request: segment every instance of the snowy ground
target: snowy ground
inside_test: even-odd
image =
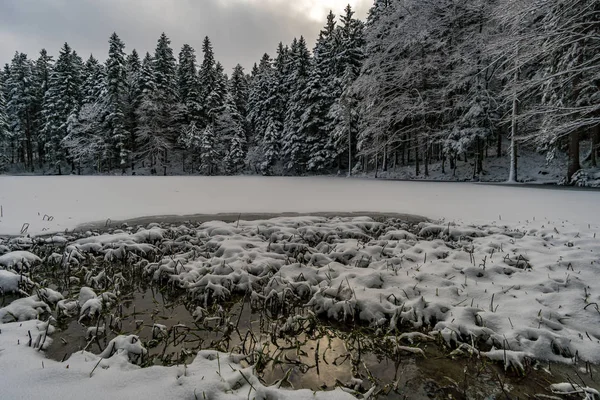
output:
[[[355,179],[331,178],[189,177],[14,177],[0,176],[0,205],[2,209],[0,220],[0,235],[19,234],[25,224],[29,224],[27,232],[33,234],[70,230],[83,223],[111,220],[115,221],[147,216],[234,213],[386,212],[415,214],[434,219],[460,220],[472,223],[497,221],[514,222],[536,219],[566,220],[581,224],[600,224],[600,213],[593,212],[600,200],[600,191],[540,190],[530,188],[506,187],[464,183],[393,182]]]
[[[0,284],[6,292],[14,291],[19,271],[30,266],[57,263],[75,271],[82,260],[98,259],[95,265],[134,256],[136,260],[169,248],[169,257],[141,264],[150,278],[167,280],[193,294],[202,303],[250,292],[253,301],[267,305],[301,300],[313,312],[335,321],[362,321],[398,351],[420,352],[410,347],[413,340],[437,337],[455,351],[494,360],[519,370],[535,359],[565,363],[586,362],[600,364],[600,238],[596,237],[600,223],[600,192],[525,188],[467,184],[438,184],[337,179],[223,178],[108,178],[102,177],[0,178],[4,217],[0,221],[0,234],[18,234],[24,222],[30,222],[30,231],[40,233],[74,228],[80,223],[110,218],[116,220],[163,214],[358,211],[410,213],[446,221],[411,225],[396,220],[376,221],[368,217],[350,218],[301,217],[232,222],[206,222],[197,227],[159,226],[100,235],[81,233],[55,236],[46,241],[61,250],[49,255],[37,254],[30,238],[0,240]],[[121,338],[123,351],[106,359],[84,352],[65,364],[43,359],[39,352],[27,346],[30,331],[34,342],[45,335],[45,325],[32,321],[0,325],[0,370],[0,389],[6,398],[51,398],[110,397],[196,398],[209,390],[211,399],[258,398],[312,398],[313,392],[291,393],[261,386],[250,370],[242,370],[233,357],[201,354],[192,365],[185,368],[153,368],[141,370],[128,363],[129,353],[144,352],[133,338]],[[72,306],[82,314],[110,299],[111,294],[84,296],[60,303],[60,294],[38,291],[0,310],[0,319],[34,319],[49,309],[65,310]],[[343,398],[349,394],[338,391],[316,397]],[[90,274],[90,286],[101,277]],[[575,389],[556,386],[555,391]],[[89,374],[98,362],[98,366],[91,379]]]
[[[558,151],[554,160],[548,161],[545,155],[526,148],[518,158],[518,180],[525,183],[538,184],[558,184],[565,180],[568,162],[566,154]],[[429,168],[429,176],[424,176],[424,166],[421,165],[420,176],[415,175],[415,165],[393,167],[386,171],[379,171],[377,177],[385,179],[420,180],[441,181],[473,181],[474,157],[472,156],[466,163],[464,159],[458,160],[456,171],[450,169],[448,162],[445,163],[445,169],[443,173],[441,161],[432,163]],[[509,178],[510,157],[506,155],[499,158],[490,154],[490,157],[486,157],[483,164],[484,173],[476,178],[482,182],[504,182]],[[600,168],[591,166],[587,158],[589,151],[587,143],[582,143],[582,167],[588,177],[586,186],[595,187],[600,187]],[[374,171],[362,176],[374,178]],[[504,154],[508,153],[509,149],[505,148]]]

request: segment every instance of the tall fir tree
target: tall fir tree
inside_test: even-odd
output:
[[[11,153],[11,161],[22,162],[27,169],[34,172],[34,156],[36,97],[35,77],[33,72],[34,64],[22,53],[16,53],[11,63],[8,78],[5,83],[8,91],[6,110],[9,120]]]
[[[138,122],[137,111],[140,106],[142,98],[142,91],[139,83],[142,65],[137,49],[133,49],[131,53],[127,56],[126,63],[126,94],[124,107],[125,129],[128,134],[128,139],[126,144],[130,157],[132,171],[135,167],[135,154],[137,154],[137,137]]]
[[[365,57],[365,46],[364,23],[354,17],[354,12],[349,4],[340,19],[341,25],[338,29],[339,41],[339,51],[337,57],[336,73],[339,91],[336,91],[335,100],[329,111],[329,125],[327,129],[330,141],[329,146],[334,151],[334,155],[338,158],[338,164],[341,168],[348,159],[348,170],[350,175],[356,158],[356,144],[359,131],[360,114],[359,109],[359,98],[353,90],[352,86],[360,74]]]
[[[199,75],[200,97],[203,108],[202,115],[202,124],[205,126],[212,122],[215,110],[218,108],[218,104],[213,103],[213,100],[216,100],[215,95],[219,77],[218,77],[216,69],[216,64],[213,47],[209,37],[205,37],[202,47],[203,55],[203,61],[199,70]]]
[[[244,72],[244,68],[238,63],[234,68],[229,84],[229,88],[228,90],[232,97],[237,110],[243,121],[242,125],[244,131],[246,144],[244,150],[248,150],[247,146],[249,141],[251,140],[250,133],[250,127],[248,123],[247,124],[248,109],[249,85],[248,78]]]
[[[178,141],[178,145],[183,149],[183,169],[186,170],[186,159],[189,159],[191,166],[191,170],[194,171],[197,159],[197,152],[200,150],[199,143],[200,132],[199,127],[201,123],[203,107],[200,101],[199,82],[197,67],[197,60],[195,51],[189,44],[184,44],[179,54],[179,60],[177,72],[178,89],[181,106],[180,114],[178,120],[181,130]]]
[[[34,70],[36,94],[35,105],[34,129],[37,140],[37,157],[40,163],[40,168],[44,158],[44,144],[40,134],[44,124],[43,114],[42,114],[44,99],[45,95],[49,88],[50,82],[50,76],[54,65],[54,61],[53,57],[49,55],[45,49],[42,49],[37,60],[36,61]]]
[[[244,129],[244,120],[239,112],[235,101],[231,93],[226,94],[225,103],[222,110],[219,115],[216,126],[218,131],[216,135],[225,146],[224,168],[227,175],[233,175],[237,174],[243,170],[245,164],[246,154],[246,135]]]
[[[78,112],[81,96],[81,82],[79,61],[69,45],[65,43],[60,52],[53,71],[50,76],[49,88],[45,95],[43,109],[44,125],[41,132],[45,145],[45,154],[49,163],[57,168],[55,172],[62,173],[61,165],[66,159],[61,143],[67,134],[67,122],[70,115]]]
[[[255,76],[252,81],[249,92],[248,110],[248,115],[247,119],[255,135],[254,141],[256,155],[251,162],[256,170],[264,175],[272,175],[276,163],[279,159],[281,135],[282,127],[276,112],[276,97],[273,96],[273,91],[277,86],[277,81],[271,58],[267,53],[262,57]]]
[[[93,104],[99,101],[105,90],[107,81],[106,76],[106,70],[104,65],[100,64],[98,60],[91,54],[84,66],[84,72],[82,78],[82,87],[81,85],[82,101],[83,104]]]
[[[8,148],[9,148],[10,133],[9,128],[7,110],[7,106],[4,95],[4,79],[0,79],[0,172],[4,172],[8,167],[10,161],[8,156],[9,152]]]
[[[312,66],[305,93],[301,93],[301,100],[306,106],[299,129],[307,147],[308,157],[306,167],[308,172],[323,172],[332,164],[335,154],[330,138],[332,133],[330,130],[331,124],[329,112],[341,92],[341,87],[337,74],[337,66],[339,59],[340,48],[338,31],[336,29],[335,15],[331,11],[327,17],[327,23],[325,27],[320,33],[317,43],[313,52]]]
[[[184,44],[179,55],[179,60],[177,72],[179,99],[183,107],[182,114],[183,112],[182,122],[185,126],[193,122],[199,123],[202,111],[202,105],[200,101],[199,84],[197,70],[197,61],[195,51],[190,45]]]
[[[127,95],[127,70],[125,49],[125,45],[115,32],[109,38],[109,55],[106,64],[106,70],[107,80],[105,102],[107,114],[104,118],[105,128],[107,136],[107,140],[111,145],[114,150],[114,155],[109,155],[108,165],[109,171],[113,165],[113,161],[116,161],[124,173],[129,155],[127,144],[129,135],[125,128],[125,111]]]
[[[298,40],[294,40],[291,47],[290,58],[291,69],[287,79],[288,86],[290,89],[290,97],[288,102],[283,133],[283,145],[281,154],[286,170],[289,172],[297,175],[302,173],[305,169],[309,154],[303,134],[302,129],[302,118],[306,108],[305,94],[308,84],[308,79],[310,75],[311,63],[311,56],[303,36]]]

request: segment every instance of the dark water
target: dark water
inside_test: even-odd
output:
[[[330,390],[339,385],[351,386],[363,392],[377,385],[380,399],[503,399],[534,398],[539,394],[549,395],[548,386],[553,383],[570,381],[596,388],[600,387],[595,376],[600,376],[598,368],[586,372],[584,365],[576,366],[538,364],[528,366],[524,374],[509,370],[505,372],[502,366],[476,357],[451,359],[446,355],[450,352],[437,343],[423,343],[419,345],[426,357],[407,354],[398,354],[379,337],[364,327],[333,326],[315,318],[300,306],[289,310],[285,316],[272,315],[264,310],[254,310],[246,299],[208,307],[204,319],[196,320],[192,315],[197,305],[184,296],[168,295],[149,288],[139,288],[113,306],[109,312],[97,319],[78,322],[76,318],[59,321],[53,342],[46,352],[47,357],[60,361],[67,360],[72,353],[85,349],[99,354],[117,334],[134,334],[139,336],[149,352],[148,358],[142,361],[143,365],[172,365],[191,363],[199,350],[210,349],[249,355],[247,363],[255,365],[258,374],[266,385],[279,384],[284,387],[318,390]],[[86,338],[87,327],[105,327],[106,336],[96,339]],[[281,330],[291,314],[300,318],[293,329]],[[164,325],[166,331],[154,328],[155,324]]]

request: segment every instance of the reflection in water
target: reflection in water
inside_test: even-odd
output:
[[[548,383],[567,381],[579,375],[589,387],[599,387],[588,374],[578,374],[574,366],[554,365],[531,365],[524,375],[511,371],[506,372],[497,365],[475,357],[452,359],[447,356],[448,350],[433,342],[414,344],[424,351],[425,357],[400,351],[388,340],[363,327],[335,326],[319,319],[301,306],[287,311],[286,315],[273,315],[264,309],[253,310],[246,298],[226,304],[215,304],[205,309],[200,308],[186,297],[158,291],[152,288],[139,287],[98,318],[79,322],[75,319],[60,319],[53,343],[46,351],[47,357],[60,361],[67,360],[72,353],[85,349],[96,354],[101,352],[112,338],[120,334],[137,334],[150,352],[143,365],[172,365],[191,362],[198,350],[210,349],[247,355],[245,363],[254,365],[258,374],[266,385],[278,384],[284,387],[318,390],[331,390],[339,384],[363,392],[377,385],[380,399],[441,399],[522,398],[533,397],[537,394],[547,394]],[[106,333],[95,336],[88,333],[89,329]]]

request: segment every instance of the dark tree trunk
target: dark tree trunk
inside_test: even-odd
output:
[[[415,175],[418,176],[420,175],[420,169],[419,150],[419,141],[420,140],[416,139],[415,154]]]
[[[597,167],[598,149],[600,142],[600,125],[599,125],[594,128],[594,130],[591,135],[591,163],[593,167]]]
[[[580,148],[579,144],[580,135],[578,130],[574,130],[569,136],[569,144],[568,153],[569,157],[568,174],[567,180],[570,182],[574,175],[581,169],[580,158]]]
[[[425,150],[425,158],[424,162],[425,170],[425,176],[428,177],[429,175],[429,166],[430,158],[429,145],[429,141],[430,140],[426,139]]]

